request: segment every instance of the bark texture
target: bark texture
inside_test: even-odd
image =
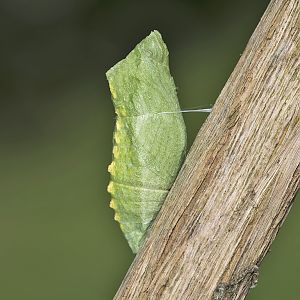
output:
[[[300,4],[300,0],[273,0],[270,4],[250,40],[241,58],[217,100],[212,112],[200,130],[176,181],[151,229],[150,233],[132,265],[115,297],[115,300],[126,299],[190,299],[244,299],[250,287],[256,284],[258,273],[258,267],[276,235],[289,209],[300,182]]]

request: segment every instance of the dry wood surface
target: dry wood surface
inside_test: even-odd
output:
[[[300,9],[300,0],[273,0],[269,5],[238,63],[217,100],[212,112],[200,130],[176,181],[155,221],[141,250],[135,259],[114,299],[156,299],[190,299],[244,299],[250,287],[254,286],[257,280],[258,269],[291,206],[292,200],[299,186],[300,178]]]

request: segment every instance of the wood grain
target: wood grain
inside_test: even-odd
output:
[[[258,267],[269,248],[291,206],[292,200],[299,186],[300,178],[300,0],[273,0],[269,5],[238,63],[217,100],[212,112],[200,130],[176,181],[151,229],[150,233],[132,265],[114,299],[223,299],[244,299],[250,287],[256,284],[258,273]]]

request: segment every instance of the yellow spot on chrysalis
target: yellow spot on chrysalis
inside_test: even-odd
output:
[[[113,161],[108,167],[108,172],[112,174],[113,176],[115,173],[115,162]]]
[[[114,146],[113,149],[113,154],[115,158],[118,158],[119,156],[119,150],[117,146]]]
[[[115,213],[114,220],[118,222],[120,222],[120,217],[118,213]]]
[[[123,127],[122,121],[118,118],[116,122],[116,129],[119,130]]]
[[[111,83],[110,81],[109,83],[109,87],[113,98],[116,99],[117,95],[116,96],[116,92],[114,88]]]
[[[109,206],[113,209],[116,209],[116,207],[114,199],[111,199]]]
[[[116,114],[119,116],[126,116],[126,111],[124,107],[119,107],[117,108],[116,109]]]
[[[113,182],[111,181],[108,186],[107,189],[107,190],[109,193],[113,193],[114,191]]]
[[[120,135],[118,131],[116,133],[115,131],[114,138],[116,143],[119,144],[120,142]]]
[[[123,232],[124,230],[124,225],[122,224],[120,224],[120,227]]]

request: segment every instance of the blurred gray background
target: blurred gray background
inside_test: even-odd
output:
[[[0,165],[1,187],[0,210],[0,299],[11,300],[53,300],[112,299],[119,285],[134,257],[113,218],[113,211],[108,207],[109,199],[106,189],[109,178],[107,167],[111,160],[112,136],[115,117],[105,76],[105,71],[126,55],[137,43],[155,28],[161,32],[169,48],[171,71],[176,83],[182,108],[211,107],[239,58],[250,36],[268,4],[267,0],[189,1],[107,1],[85,0],[1,0],[0,5],[0,52],[1,130]],[[300,242],[298,233],[300,208],[296,202],[261,268],[258,287],[250,292],[249,299],[299,299],[298,283],[300,264],[299,248]],[[186,114],[185,118],[191,143],[206,115],[202,114]]]

